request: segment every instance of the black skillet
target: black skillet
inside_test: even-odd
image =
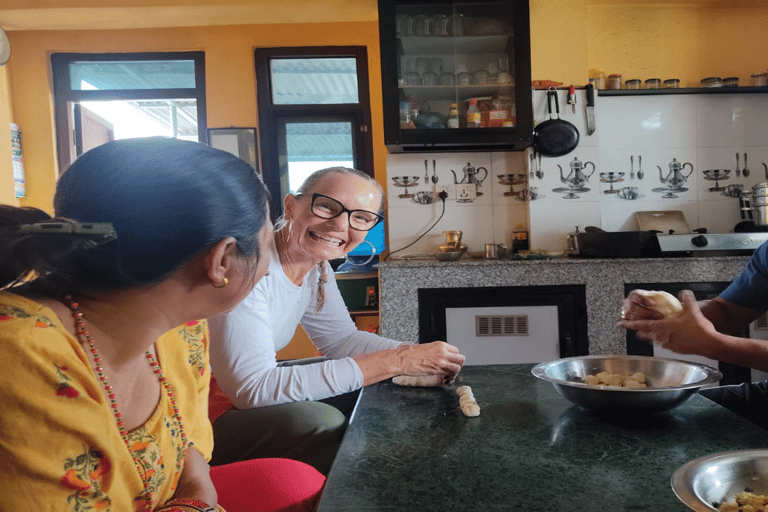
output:
[[[533,146],[536,151],[541,154],[548,157],[555,157],[564,155],[569,153],[577,147],[580,135],[578,129],[571,123],[560,118],[559,113],[559,105],[557,93],[554,89],[547,90],[547,100],[549,119],[540,123],[534,128],[533,139]],[[552,99],[554,99],[555,107],[555,112],[558,118],[553,118],[552,107]]]

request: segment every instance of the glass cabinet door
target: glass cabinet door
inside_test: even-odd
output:
[[[388,146],[418,145],[420,140],[427,145],[499,145],[526,146],[525,140],[532,130],[530,79],[530,39],[527,1],[477,1],[434,3],[394,2],[393,16],[394,48],[385,49],[386,39],[382,33],[382,60],[385,101],[385,129]],[[395,109],[387,103],[394,98],[393,87],[397,96]],[[387,69],[397,73],[388,76]],[[384,60],[390,60],[390,66],[385,65]]]

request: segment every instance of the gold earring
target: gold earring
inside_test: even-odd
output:
[[[223,276],[221,284],[216,285],[218,284],[214,284],[212,285],[216,288],[222,288],[226,286],[229,282],[228,278],[224,277]]]

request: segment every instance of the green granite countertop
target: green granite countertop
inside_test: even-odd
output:
[[[560,396],[552,385],[530,374],[531,364],[464,367],[454,386],[436,388],[404,388],[386,381],[365,388],[326,484],[319,511],[399,511],[554,511],[565,512],[614,511],[682,512],[688,509],[675,496],[669,483],[673,472],[687,461],[714,452],[768,447],[768,432],[697,394],[673,411],[641,418],[600,416],[578,408]],[[460,411],[455,390],[460,385],[470,385],[482,412],[478,418],[466,418]]]

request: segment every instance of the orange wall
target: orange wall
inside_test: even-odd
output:
[[[18,201],[15,197],[15,193],[10,136],[10,124],[13,118],[10,106],[10,103],[7,67],[0,65],[0,204],[18,205]]]
[[[368,56],[375,171],[380,182],[385,179],[386,150],[383,145],[380,65],[377,22],[288,25],[260,25],[97,31],[31,31],[10,33],[13,56],[9,64],[12,108],[14,121],[21,127],[27,180],[27,197],[19,201],[23,205],[36,206],[50,212],[57,173],[55,152],[54,117],[49,55],[58,52],[205,51],[208,127],[238,126],[257,126],[256,90],[253,51],[255,47],[294,46],[355,45],[368,47]]]
[[[549,79],[577,85],[585,84],[590,77],[589,69],[601,69],[607,74],[621,73],[624,78],[679,78],[682,86],[697,87],[701,79],[710,76],[739,76],[741,85],[750,85],[750,75],[768,69],[768,44],[764,43],[768,29],[768,2],[730,2],[728,7],[720,7],[726,2],[654,2],[639,0],[630,3],[606,0],[530,0],[531,24],[532,76],[534,80]]]
[[[740,85],[750,85],[750,74],[765,72],[768,67],[768,2],[754,2],[754,5],[719,7],[715,4],[703,5],[649,5],[641,9],[618,5],[594,5],[587,8],[589,23],[584,30],[588,36],[588,68],[603,69],[607,73],[621,73],[624,79],[679,78],[683,87],[698,87],[701,79],[713,76],[725,77],[736,76],[740,78]]]

